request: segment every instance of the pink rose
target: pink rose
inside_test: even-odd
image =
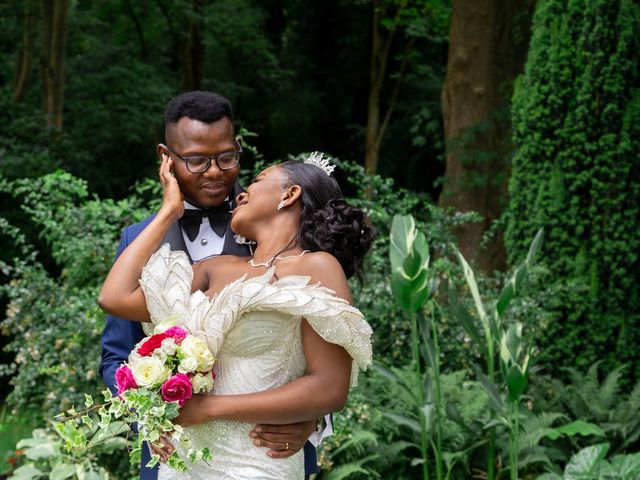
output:
[[[153,351],[160,346],[163,340],[167,338],[167,336],[164,332],[159,334],[155,334],[150,337],[137,349],[137,353],[144,357],[144,356],[148,356],[152,355]]]
[[[162,386],[161,391],[162,397],[164,401],[169,402],[177,401],[181,407],[192,395],[192,385],[187,375],[179,373],[169,378]]]
[[[118,388],[118,396],[122,395],[126,391],[132,388],[138,388],[138,386],[129,367],[125,363],[116,370],[115,375],[116,384]]]
[[[184,329],[177,326],[175,326],[168,329],[163,333],[168,338],[173,338],[176,344],[180,345],[183,339],[188,336],[188,332]]]

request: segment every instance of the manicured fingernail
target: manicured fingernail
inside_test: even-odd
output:
[[[251,439],[252,438],[256,438],[257,437],[257,433],[256,433],[252,431],[250,434]]]
[[[258,426],[253,430],[257,432],[262,432],[262,428],[259,426]]]
[[[274,453],[270,451],[268,453],[267,451],[267,455],[271,457],[274,456]]]
[[[259,446],[261,445],[261,441],[259,440],[254,440],[254,445]]]

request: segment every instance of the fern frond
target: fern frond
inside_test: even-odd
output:
[[[558,419],[567,418],[564,414],[553,412],[544,412],[538,415],[533,415],[521,421],[521,426],[522,432],[520,438],[520,451],[533,448],[538,445],[541,439],[551,432],[552,426]]]
[[[380,478],[380,475],[375,471],[363,467],[363,465],[370,461],[378,458],[378,454],[374,454],[353,462],[347,463],[334,468],[322,476],[327,480],[342,480],[360,474],[365,476],[365,478]]]
[[[598,392],[600,403],[606,408],[610,408],[618,402],[619,382],[625,366],[620,366],[609,373],[604,381],[601,385]]]
[[[378,442],[378,439],[376,434],[370,431],[362,430],[357,430],[352,433],[352,437],[337,448],[331,455],[336,456],[346,450],[352,449],[358,457],[363,454],[372,447],[377,446]]]

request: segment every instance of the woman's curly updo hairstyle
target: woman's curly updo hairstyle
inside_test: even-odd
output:
[[[331,254],[339,261],[348,279],[355,274],[360,280],[363,260],[375,237],[377,231],[370,223],[361,209],[348,205],[344,199],[337,181],[317,166],[294,161],[288,161],[278,165],[283,171],[285,177],[283,188],[298,184],[301,189],[300,205],[301,209],[300,227],[295,240],[303,248],[312,252],[323,251]]]

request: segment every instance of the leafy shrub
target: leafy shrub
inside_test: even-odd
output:
[[[637,234],[640,216],[640,85],[637,80],[640,73],[640,5],[622,0],[573,1],[545,0],[539,2],[533,22],[533,33],[525,72],[517,84],[513,102],[514,143],[516,147],[509,189],[510,201],[505,241],[511,262],[526,251],[528,239],[543,225],[548,234],[542,252],[544,263],[550,270],[556,293],[548,306],[553,315],[540,336],[541,358],[548,370],[557,375],[564,375],[563,367],[572,366],[585,370],[599,358],[608,372],[622,363],[635,362],[640,333],[640,238]],[[636,362],[629,379],[640,376],[640,363]]]

